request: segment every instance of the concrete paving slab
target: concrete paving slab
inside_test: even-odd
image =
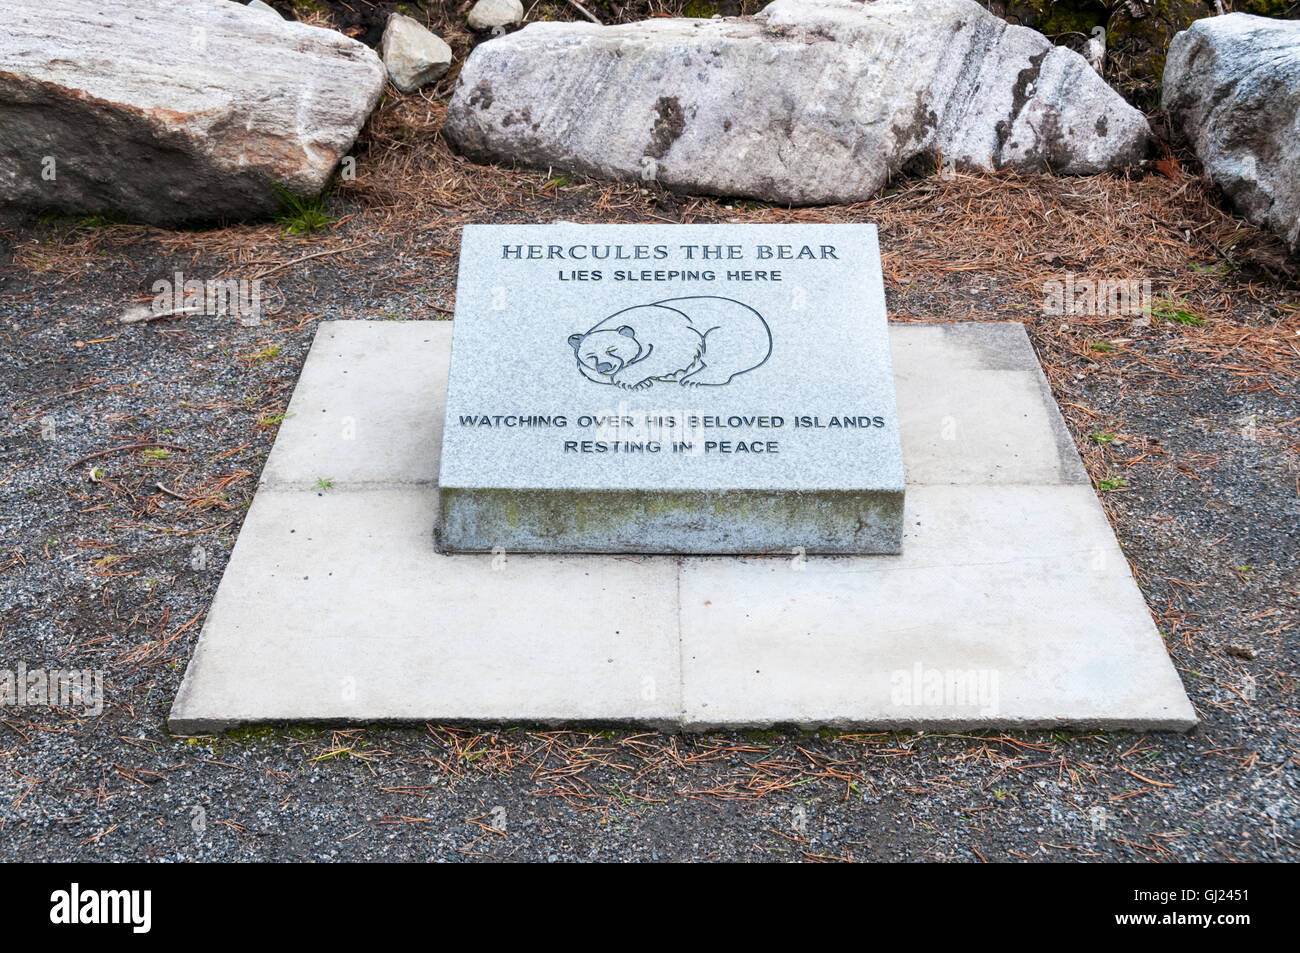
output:
[[[262,486],[245,522],[169,720],[171,731],[190,735],[250,722],[320,720],[335,722],[422,721],[673,723],[681,711],[676,605],[661,594],[676,592],[677,567],[672,560],[505,556],[441,556],[432,550],[429,530],[437,509],[433,487],[309,491]]]
[[[897,386],[907,487],[936,484],[967,484],[978,485],[1088,483],[1088,478],[1022,325],[990,322],[941,325],[893,325],[892,346]]]
[[[431,541],[450,330],[446,322],[341,322],[321,326],[169,719],[171,731],[187,735],[265,721],[629,723],[688,728],[785,725],[873,728],[1123,727],[1186,731],[1197,719],[1080,464],[1019,325],[891,326],[908,489],[904,549],[897,557],[692,557],[437,555]]]
[[[942,729],[1053,727],[1187,729],[1196,718],[1090,486],[908,487],[903,553],[896,556],[825,558],[685,559],[681,583],[684,717],[687,729],[775,725]]]
[[[361,321],[323,323],[318,331],[264,470],[263,485],[313,487],[319,478],[332,479],[337,487],[361,484],[435,484],[443,429],[446,382],[450,352],[451,325],[449,321],[405,322]]]

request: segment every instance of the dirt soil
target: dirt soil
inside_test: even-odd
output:
[[[89,668],[104,672],[105,709],[0,706],[0,860],[504,859],[567,860],[1295,860],[1300,858],[1296,624],[1300,609],[1300,295],[1291,261],[1270,237],[1226,215],[1185,156],[1126,179],[964,174],[904,181],[876,200],[847,207],[786,209],[474,165],[452,154],[437,136],[451,80],[411,97],[390,93],[357,149],[357,176],[330,193],[324,230],[293,235],[279,222],[182,231],[4,213],[0,228],[0,669]],[[460,226],[469,222],[544,222],[556,220],[665,222],[876,221],[880,226],[891,319],[1024,321],[1091,476],[1203,724],[1191,735],[1041,732],[978,734],[715,733],[701,736],[444,725],[342,730],[273,726],[206,738],[170,737],[164,723],[318,321],[450,319]],[[245,327],[232,317],[184,315],[123,325],[119,316],[179,271],[187,279],[261,279],[266,312],[261,325]],[[1073,277],[1151,281],[1150,314],[1045,314],[1044,283]]]

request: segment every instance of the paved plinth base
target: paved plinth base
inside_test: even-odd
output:
[[[450,334],[449,323],[342,322],[321,326],[170,716],[173,733],[200,733],[252,722],[481,721],[511,723],[635,723],[694,730],[726,726],[983,729],[1015,726],[1189,730],[1197,720],[1059,416],[1022,327],[1014,324],[892,326],[891,330],[907,485],[904,551],[896,556],[817,557],[788,552],[762,557],[436,555],[428,532],[437,512],[437,474]]]

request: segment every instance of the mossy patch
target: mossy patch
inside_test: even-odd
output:
[[[1082,52],[1096,26],[1106,27],[1107,54],[1104,77],[1133,104],[1146,110],[1156,107],[1168,46],[1175,34],[1186,29],[1193,21],[1214,14],[1213,0],[1147,0],[1131,9],[1128,5],[1107,6],[1093,0],[1017,0],[1008,4],[983,2],[987,8],[1009,22],[1030,27],[1045,34],[1055,43]],[[1250,0],[1242,10],[1254,5],[1260,8],[1247,11],[1259,13],[1265,8],[1276,11],[1265,15],[1281,16],[1288,6],[1284,0]]]

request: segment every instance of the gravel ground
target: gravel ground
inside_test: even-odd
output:
[[[1078,181],[967,176],[956,182],[920,181],[860,207],[789,212],[475,168],[441,152],[414,158],[453,184],[409,217],[379,189],[345,189],[331,201],[337,224],[321,235],[288,236],[275,224],[186,232],[8,216],[0,226],[0,667],[99,669],[106,703],[97,716],[77,706],[0,707],[0,859],[9,860],[1012,860],[1294,860],[1299,856],[1295,629],[1300,589],[1295,561],[1300,514],[1297,286],[1237,251],[1266,241],[1220,216],[1203,220],[1236,236],[1228,261],[1223,238],[1201,240],[1171,216],[1210,216],[1194,178]],[[376,729],[269,727],[204,738],[169,737],[165,719],[319,319],[445,319],[453,304],[458,227],[466,221],[585,220],[880,220],[891,312],[897,320],[1023,319],[1203,725],[1191,735],[1034,732],[990,735],[745,733],[698,736],[425,725]],[[1066,271],[1144,275],[1195,313],[1183,319],[1045,318],[1036,291],[1043,279]],[[225,316],[187,316],[123,325],[118,315],[178,271],[191,278],[264,276],[268,315],[252,328]],[[981,202],[1062,212],[1003,221]],[[1129,211],[1100,217],[1089,202]]]

